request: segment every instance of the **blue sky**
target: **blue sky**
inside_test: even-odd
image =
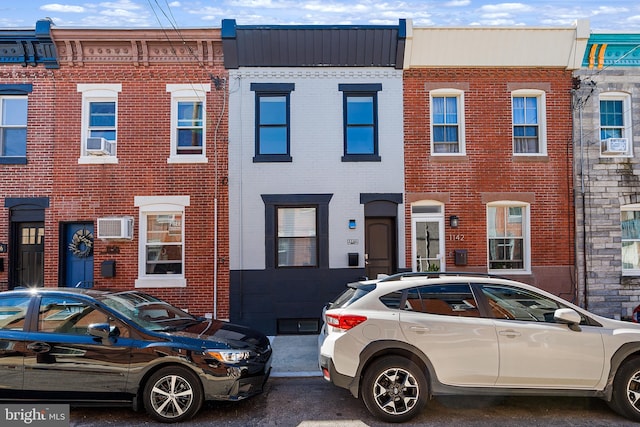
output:
[[[222,19],[233,18],[241,25],[270,24],[396,24],[400,18],[412,19],[415,26],[571,26],[576,19],[589,18],[592,32],[640,32],[640,0],[531,0],[523,1],[447,0],[189,0],[3,0],[0,4],[0,28],[33,28],[38,19],[50,17],[58,27],[116,27],[187,28],[220,27]]]

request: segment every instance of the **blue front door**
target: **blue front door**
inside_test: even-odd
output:
[[[94,265],[93,247],[94,239],[94,230],[93,223],[73,223],[65,225],[64,230],[63,249],[65,270],[63,284],[67,287],[92,287],[94,279],[93,271]]]

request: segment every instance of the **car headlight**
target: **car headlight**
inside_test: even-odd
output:
[[[245,350],[235,350],[231,349],[229,350],[207,350],[206,354],[216,359],[221,362],[228,363],[238,363],[245,360],[249,360],[252,356],[252,352]]]

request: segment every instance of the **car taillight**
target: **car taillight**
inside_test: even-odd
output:
[[[327,324],[332,327],[338,328],[344,330],[348,330],[362,323],[368,319],[365,316],[353,315],[327,314],[326,317]]]

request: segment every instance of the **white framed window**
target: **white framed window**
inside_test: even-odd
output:
[[[531,251],[530,226],[530,204],[514,201],[501,201],[487,204],[488,272],[530,273],[530,255]]]
[[[630,276],[640,276],[640,204],[629,204],[621,207],[621,225],[622,237],[621,241],[622,259],[622,274]]]
[[[185,268],[185,207],[190,205],[190,196],[135,196],[134,201],[135,206],[139,208],[139,265],[138,278],[135,283],[136,287],[186,287]]]
[[[118,105],[118,94],[122,89],[122,84],[77,84],[77,91],[82,93],[82,101],[81,154],[78,163],[117,163],[117,127]]]
[[[631,109],[631,98],[629,94],[618,92],[601,93],[599,97],[600,117],[600,144],[602,157],[629,157],[633,156],[633,135],[631,126],[632,122]]]
[[[166,89],[171,95],[171,134],[170,138],[171,152],[167,163],[190,163],[207,162],[206,151],[206,95],[211,89],[211,84],[167,84]]]
[[[546,101],[545,92],[540,90],[526,89],[512,91],[512,120],[513,142],[513,151],[514,155],[547,155],[546,123]]]
[[[464,91],[453,89],[437,89],[430,92],[431,155],[465,155],[465,144],[464,107]]]
[[[0,96],[0,158],[26,158],[28,101],[27,96]]]

